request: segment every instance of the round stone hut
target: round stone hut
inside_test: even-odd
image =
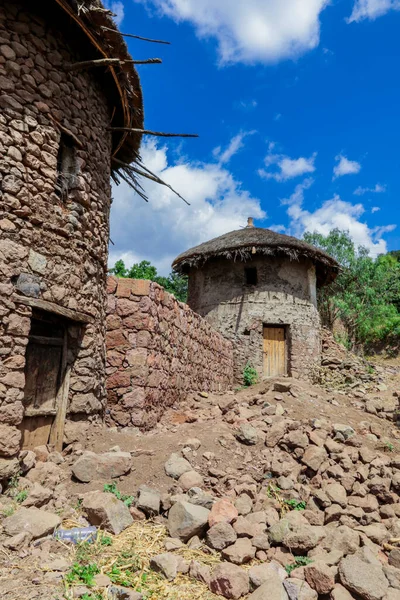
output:
[[[335,278],[338,272],[338,265],[334,259],[321,250],[295,238],[253,226],[253,221],[250,217],[247,227],[223,235],[186,251],[175,259],[172,267],[179,273],[188,275],[189,283],[188,305],[195,311],[206,318],[217,330],[235,342],[235,378],[242,382],[244,368],[248,363],[255,368],[260,376],[278,376],[307,377],[313,364],[320,361],[320,321],[317,306],[317,287],[327,284]]]
[[[110,177],[124,176],[122,169],[139,155],[140,134],[120,128],[143,128],[142,96],[138,77],[124,41],[109,13],[98,0],[0,0],[0,414],[0,481],[19,466],[15,456],[21,448],[29,448],[48,443],[61,449],[66,416],[72,420],[93,419],[104,410],[105,399],[105,298],[111,196]]]

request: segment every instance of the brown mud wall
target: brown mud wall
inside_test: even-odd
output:
[[[233,345],[212,328],[208,323],[185,304],[178,301],[157,284],[149,281],[109,277],[108,283],[107,350],[107,380],[108,406],[106,412],[107,423],[122,426],[135,426],[147,429],[154,426],[163,411],[191,391],[211,391],[226,390],[233,382]]]

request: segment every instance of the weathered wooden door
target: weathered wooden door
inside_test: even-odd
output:
[[[286,352],[285,329],[284,327],[272,327],[264,326],[263,331],[263,342],[264,364],[263,370],[265,376],[275,376],[286,375]]]
[[[57,415],[59,400],[59,393],[63,377],[63,366],[65,354],[65,333],[62,326],[56,325],[43,321],[32,319],[31,331],[26,352],[24,404],[25,411],[23,421],[21,425],[23,449],[31,449],[39,445],[48,444],[53,424]]]

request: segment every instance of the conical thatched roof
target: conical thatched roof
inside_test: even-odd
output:
[[[318,285],[323,285],[335,279],[339,270],[339,265],[335,260],[323,251],[303,241],[291,236],[280,234],[271,230],[250,226],[230,232],[188,250],[179,255],[172,264],[173,269],[179,273],[188,273],[191,268],[201,266],[207,261],[215,257],[221,257],[231,260],[237,260],[246,261],[258,254],[267,255],[285,255],[291,260],[298,260],[303,257],[311,259],[316,265]]]
[[[64,15],[60,14],[60,26],[67,28],[70,33],[71,45],[76,46],[80,44],[83,35],[89,43],[85,45],[81,60],[92,60],[108,58],[116,58],[122,60],[132,60],[126,44],[113,19],[110,11],[106,10],[100,0],[51,0],[51,4],[56,5],[64,11]],[[109,98],[111,106],[116,106],[110,126],[143,129],[143,104],[142,93],[138,74],[132,62],[103,67],[96,67],[94,71],[106,77],[106,85],[103,86],[104,92]],[[114,131],[113,136],[112,168],[115,175],[124,170],[118,161],[129,164],[138,160],[141,134],[136,132]]]

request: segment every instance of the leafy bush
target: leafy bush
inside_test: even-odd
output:
[[[245,367],[243,373],[243,380],[245,387],[249,387],[257,383],[258,379],[258,374],[256,370],[252,367],[250,363],[248,362]]]
[[[309,558],[305,556],[298,556],[296,557],[295,558],[295,563],[291,564],[285,566],[285,569],[289,576],[291,575],[292,571],[299,567],[306,566],[312,563],[313,561]]]
[[[84,565],[75,562],[66,576],[66,580],[68,583],[72,583],[76,582],[83,583],[89,587],[92,587],[94,583],[94,576],[100,573],[100,570],[97,564],[93,563]]]
[[[134,500],[134,496],[130,495],[124,495],[119,491],[115,482],[112,482],[114,483],[104,485],[103,491],[106,492],[113,494],[116,498],[122,501],[125,505],[129,507],[132,505]]]
[[[299,511],[305,510],[306,506],[306,502],[295,499],[289,499],[284,501],[286,505],[288,505],[291,509]]]
[[[331,285],[320,288],[318,292],[319,309],[323,324],[332,330],[338,321],[344,326],[346,334],[342,337],[346,347],[353,349],[371,346],[377,343],[397,344],[400,334],[400,263],[395,252],[377,256],[375,260],[369,256],[368,248],[360,246],[356,248],[348,232],[334,229],[327,236],[317,233],[305,233],[304,237],[305,241],[322,249],[335,258],[341,266],[341,270],[335,281]]]

